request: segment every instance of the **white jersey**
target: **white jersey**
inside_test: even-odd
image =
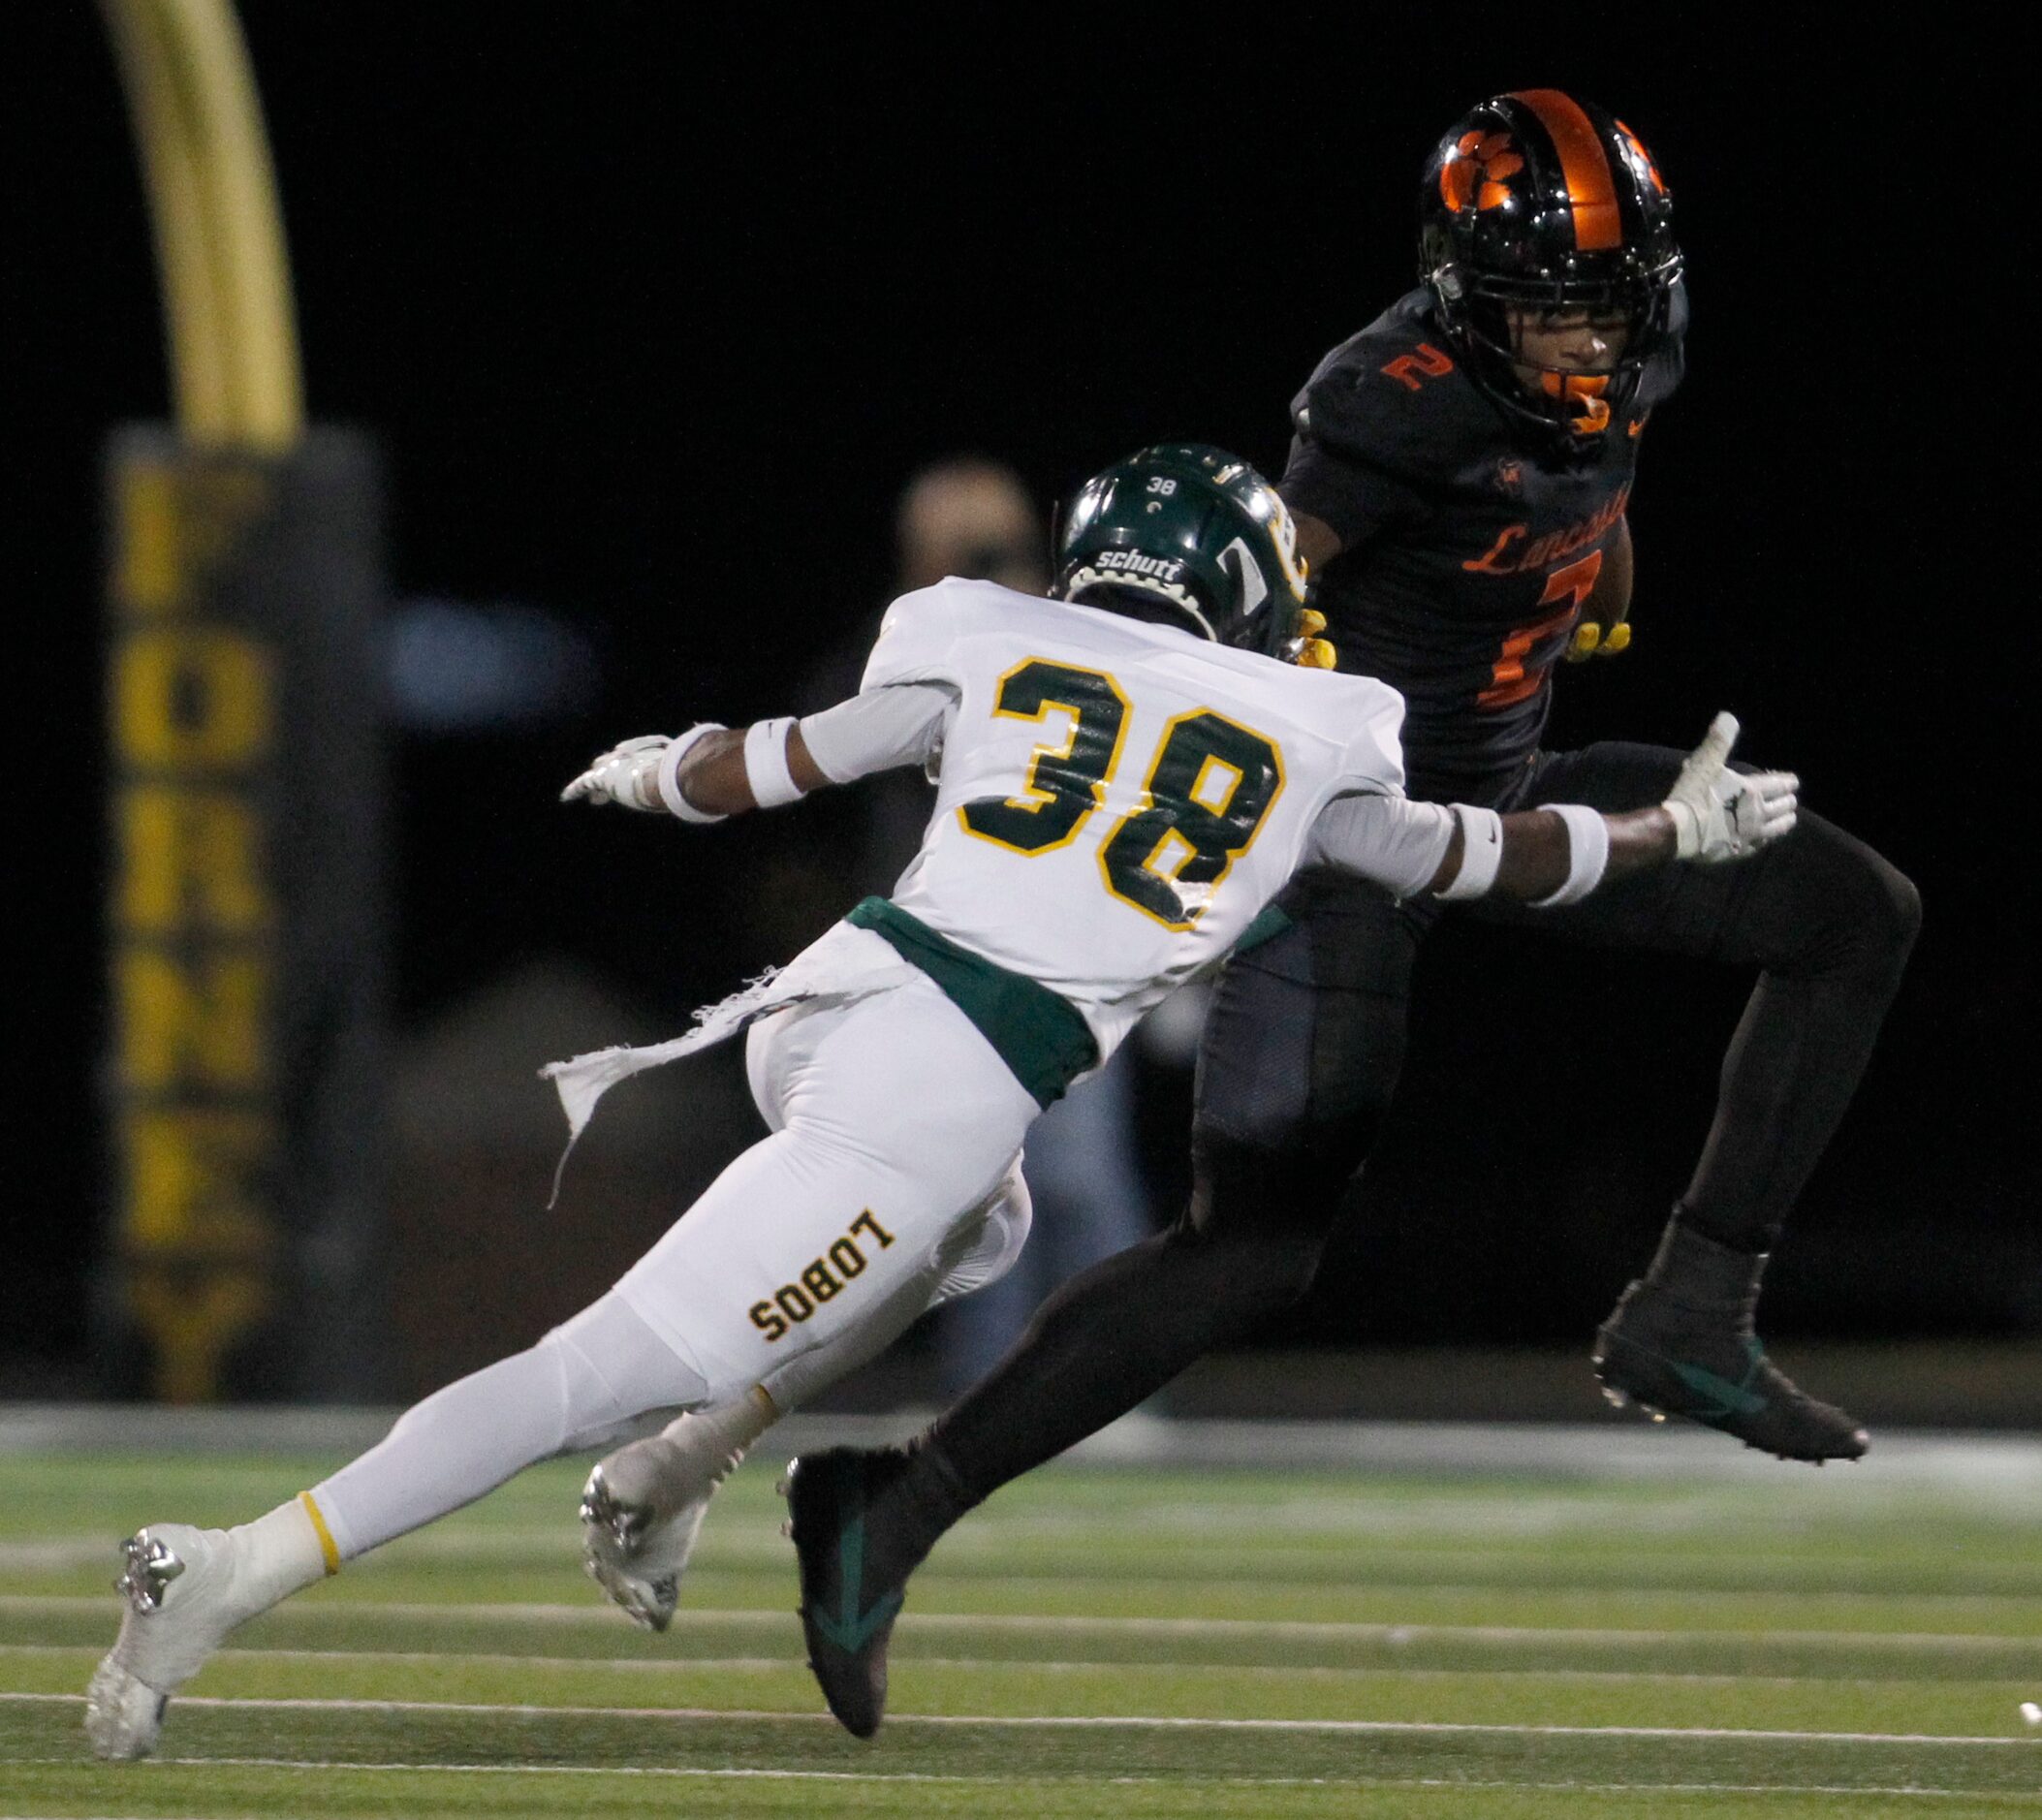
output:
[[[903,685],[936,685],[944,694],[936,805],[921,849],[893,894],[897,905],[965,949],[1047,986],[1081,1011],[1107,1055],[1142,1014],[1190,975],[1222,958],[1303,860],[1317,858],[1315,823],[1335,799],[1362,794],[1401,798],[1400,695],[1374,679],[1298,668],[1100,610],[1023,595],[989,582],[951,580],[895,601],[868,660],[861,699]],[[1423,821],[1422,881],[1445,850],[1441,811]]]
[[[1456,818],[1447,808],[1401,796],[1400,695],[1374,679],[1296,668],[1140,620],[953,579],[896,601],[888,613],[857,697],[800,721],[809,758],[836,783],[913,762],[930,768],[938,798],[923,845],[893,894],[897,906],[959,948],[1054,991],[1082,1016],[1103,1062],[1145,1012],[1185,979],[1224,957],[1299,864],[1337,864],[1405,896],[1427,889],[1448,853]],[[665,1044],[607,1049],[549,1066],[575,1136],[616,1081],[711,1046],[767,1015],[801,1003],[849,1005],[925,976],[886,940],[849,923],[836,926],[794,961],[697,1016],[696,1028]]]

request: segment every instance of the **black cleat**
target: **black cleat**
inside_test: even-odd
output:
[[[1599,1332],[1592,1363],[1612,1403],[1635,1402],[1652,1414],[1684,1417],[1738,1437],[1748,1446],[1789,1459],[1814,1462],[1862,1458],[1869,1436],[1853,1416],[1809,1396],[1769,1362],[1745,1313],[1741,1320],[1720,1309],[1700,1309],[1676,1301],[1662,1288],[1642,1280],[1632,1282]]]
[[[887,1652],[893,1627],[903,1602],[905,1580],[924,1551],[917,1551],[892,1573],[876,1559],[873,1544],[889,1514],[887,1494],[911,1465],[910,1456],[896,1449],[870,1451],[836,1448],[793,1460],[780,1488],[791,1510],[788,1529],[797,1550],[801,1602],[800,1612],[811,1668],[832,1712],[855,1737],[871,1738],[881,1725],[887,1694]]]

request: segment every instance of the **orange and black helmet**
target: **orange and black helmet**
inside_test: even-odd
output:
[[[1683,261],[1673,233],[1671,194],[1639,136],[1604,110],[1555,89],[1529,89],[1486,100],[1448,131],[1427,165],[1420,195],[1420,273],[1432,295],[1442,329],[1459,344],[1471,376],[1513,417],[1533,419],[1574,440],[1598,433],[1636,384],[1638,373],[1671,332],[1675,293]],[[1623,321],[1629,333],[1616,368],[1602,384],[1570,383],[1570,375],[1545,374],[1542,392],[1518,384],[1505,310],[1582,310]]]

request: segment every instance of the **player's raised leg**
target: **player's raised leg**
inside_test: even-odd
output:
[[[1911,883],[1870,848],[1818,815],[1803,811],[1796,831],[1744,866],[1692,867],[1624,881],[1580,904],[1543,914],[1546,926],[1583,941],[1648,952],[1684,954],[1760,972],[1724,1061],[1716,1110],[1702,1155],[1647,1272],[1630,1285],[1598,1334],[1593,1363],[1611,1396],[1697,1421],[1782,1458],[1811,1461],[1861,1457],[1869,1441],[1856,1418],[1808,1395],[1769,1362],[1754,1327],[1767,1258],[1861,1081],[1919,926],[1920,901]],[[1681,756],[1661,748],[1613,742],[1555,757],[1540,769],[1532,799],[1575,798],[1612,808],[1655,800]],[[1527,912],[1486,902],[1475,913],[1491,920],[1531,922]]]

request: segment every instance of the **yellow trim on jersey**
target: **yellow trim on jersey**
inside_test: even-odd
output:
[[[961,803],[956,811],[961,830],[969,835],[1029,858],[1056,851],[1072,843],[1090,817],[1102,806],[1107,783],[1118,766],[1133,708],[1115,677],[1106,672],[1032,653],[1016,663],[998,677],[994,689],[992,717],[1042,722],[1052,707],[1072,715],[1068,736],[1061,746],[1037,745],[1026,764],[1024,795],[1006,799],[1002,806],[1036,816],[1063,800],[1055,792],[1032,783],[1042,763],[1070,758],[1082,730],[1083,706],[1047,696],[1032,713],[997,706],[1008,682],[1032,664],[1097,678],[1111,691],[1122,709],[1112,751],[1099,779],[1089,787],[1090,805],[1079,813],[1065,836],[1038,847],[1027,847],[972,827],[966,813],[974,804]]]
[[[298,1500],[309,1518],[321,1547],[326,1575],[330,1578],[340,1571],[341,1559],[337,1546],[327,1522],[310,1491],[306,1491],[298,1493]]]
[[[1249,850],[1264,830],[1288,782],[1280,743],[1263,732],[1206,706],[1176,716],[1166,723],[1137,805],[1119,820],[1100,842],[1094,856],[1109,894],[1175,933],[1190,931],[1204,913],[1205,903],[1191,909],[1185,920],[1175,922],[1161,916],[1116,889],[1107,865],[1107,855],[1122,829],[1156,805],[1149,790],[1178,725],[1209,717],[1261,741],[1270,752],[1276,770],[1276,786],[1242,846],[1230,850],[1218,873],[1205,887],[1209,899],[1230,873],[1233,863]],[[1208,753],[1193,783],[1190,800],[1209,813],[1223,817],[1245,779],[1244,771]],[[1174,885],[1200,850],[1174,826],[1165,830],[1136,867]],[[1224,800],[1216,806],[1197,797],[1215,762],[1235,774]],[[1189,850],[1168,873],[1158,871],[1153,863],[1173,837]]]

